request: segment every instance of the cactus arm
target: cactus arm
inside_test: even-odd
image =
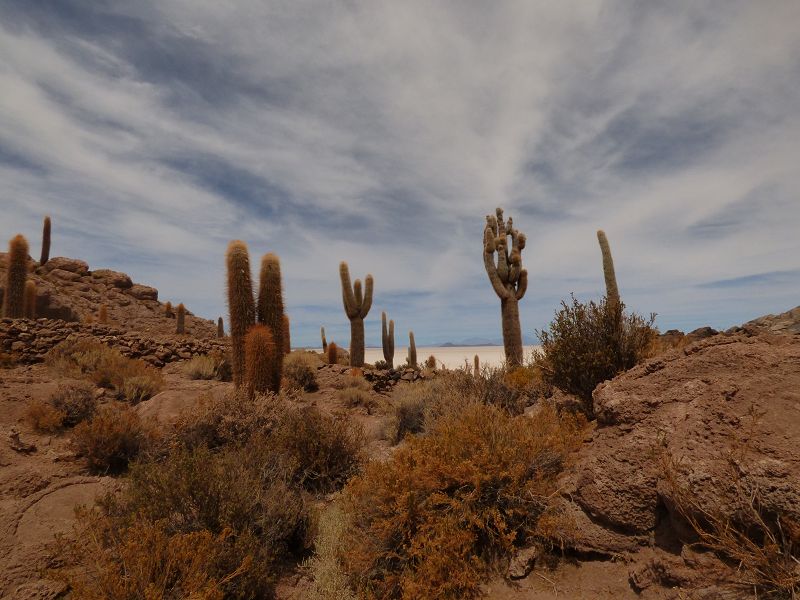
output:
[[[355,303],[354,305],[357,311],[359,311],[363,303],[363,293],[361,281],[360,279],[356,279],[353,285],[354,297]]]
[[[389,342],[389,347],[392,357],[394,354],[394,350],[395,346],[394,341],[394,321],[390,319],[389,324],[388,336]]]
[[[508,292],[501,281],[497,272],[497,268],[494,262],[493,253],[490,249],[490,245],[488,243],[484,248],[484,262],[486,271],[493,288],[500,299],[507,298]]]
[[[519,280],[515,296],[517,300],[521,300],[524,296],[527,290],[528,280],[527,273],[527,269],[522,269],[519,274]]]
[[[354,318],[357,314],[355,298],[350,278],[349,269],[346,262],[340,262],[340,276],[342,288],[343,305],[348,318]]]
[[[365,319],[371,307],[373,298],[373,289],[374,283],[372,275],[368,274],[365,279],[365,290],[364,295],[363,302],[360,307],[360,317]]]
[[[609,301],[619,304],[620,300],[619,291],[615,274],[613,259],[607,237],[603,230],[597,230],[597,236],[601,251],[606,291],[606,295]]]

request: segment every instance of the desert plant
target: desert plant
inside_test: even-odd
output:
[[[183,303],[179,303],[176,313],[176,333],[181,334],[185,333],[185,321],[186,311],[185,307]]]
[[[78,382],[80,383],[60,384],[57,389],[48,399],[48,403],[55,409],[63,414],[62,426],[72,427],[92,417],[97,409],[97,402],[95,398],[93,386],[86,382]]]
[[[344,512],[338,503],[334,503],[326,508],[320,516],[314,546],[314,556],[308,561],[307,566],[311,574],[312,584],[307,596],[308,600],[356,600],[356,596],[349,587],[348,578],[338,557],[346,551],[343,539],[344,534],[350,525]]]
[[[37,290],[35,282],[30,279],[26,281],[24,293],[24,314],[25,318],[32,319],[36,318],[36,308]]]
[[[72,444],[78,454],[86,458],[89,469],[98,473],[117,473],[125,470],[130,462],[147,448],[152,436],[137,414],[129,405],[120,403],[113,405],[103,405],[90,420],[81,422],[75,428],[73,432]]]
[[[175,315],[171,301],[167,301],[165,305],[165,312],[164,310],[165,317],[169,318],[173,318],[176,316]]]
[[[184,364],[183,369],[184,374],[190,379],[195,380],[211,380],[215,378],[217,364],[213,357],[206,355],[199,355],[193,357]]]
[[[474,356],[473,367],[473,375],[476,379],[477,378],[479,377],[481,373],[480,368],[480,361],[479,357],[476,353]]]
[[[231,344],[231,360],[234,386],[239,387],[243,386],[245,374],[245,337],[249,328],[255,323],[255,308],[251,277],[248,251],[245,243],[239,240],[235,240],[229,243],[226,256],[227,276],[227,287]]]
[[[338,348],[335,342],[331,342],[327,347],[327,360],[329,364],[338,364]]]
[[[101,324],[108,324],[108,308],[106,304],[101,304],[99,309],[98,318],[98,322]]]
[[[47,433],[54,433],[62,427],[65,414],[48,402],[40,400],[34,400],[27,405],[25,412],[25,418],[32,428],[37,431]]]
[[[261,324],[252,326],[245,337],[245,348],[246,370],[245,379],[248,391],[251,395],[270,391],[276,394],[279,389],[279,384],[274,381],[276,374],[274,366],[276,360],[275,355],[280,353],[276,345],[270,328]]]
[[[42,244],[40,260],[40,266],[44,266],[48,262],[49,258],[51,242],[51,220],[49,216],[44,217],[43,225]]]
[[[284,362],[283,373],[290,387],[302,390],[308,392],[313,392],[319,389],[316,377],[317,366],[320,361],[316,354],[301,351],[297,351],[288,355]]]
[[[283,320],[284,344],[283,350],[285,355],[291,354],[291,343],[290,324],[290,320],[288,315],[284,315]]]
[[[321,335],[322,350],[324,354],[325,353],[327,352],[328,343],[327,343],[325,331],[324,327],[321,327],[320,331]]]
[[[24,299],[28,269],[28,253],[29,249],[27,240],[19,233],[10,240],[7,262],[6,282],[3,299],[3,307],[2,316],[8,318],[21,318],[25,316],[25,308]]]
[[[497,408],[474,402],[459,414],[441,419],[428,435],[408,438],[386,462],[368,462],[363,475],[355,477],[344,489],[343,508],[350,523],[343,535],[338,559],[357,590],[369,598],[480,598],[481,586],[514,551],[516,545],[536,542],[538,518],[547,512],[557,489],[557,478],[581,444],[584,423],[570,415],[559,416],[554,407],[546,406],[533,417],[513,417]]]
[[[260,272],[258,298],[256,313],[257,322],[269,328],[275,347],[275,352],[270,355],[269,362],[265,365],[272,370],[271,381],[273,387],[269,389],[275,393],[279,393],[285,345],[288,333],[288,325],[284,320],[284,309],[280,263],[278,256],[272,253],[268,253],[262,257]]]
[[[386,313],[383,311],[381,316],[382,322],[382,349],[384,358],[388,369],[392,369],[394,365],[393,364],[394,350],[395,346],[394,341],[394,321],[390,320],[387,327],[387,322]]]
[[[587,415],[593,418],[592,392],[599,383],[611,379],[647,358],[657,332],[653,326],[654,314],[647,320],[635,313],[627,314],[622,303],[617,304],[604,298],[598,302],[581,303],[573,297],[570,304],[563,302],[548,330],[536,331],[541,343],[541,351],[534,359],[535,364],[541,368],[545,382],[580,398],[583,402]]]
[[[218,318],[217,325],[217,339],[221,339],[225,337],[224,326],[223,318],[221,316]]]
[[[436,368],[437,363],[436,359],[434,355],[429,355],[425,362],[425,367],[432,370]]]
[[[356,367],[362,367],[364,363],[364,325],[363,321],[371,308],[373,293],[373,277],[369,273],[365,279],[365,283],[363,293],[360,279],[356,279],[352,286],[349,272],[349,268],[346,262],[340,262],[340,276],[344,309],[351,325],[350,358],[350,365]]]
[[[117,399],[122,400],[134,405],[149,399],[157,393],[161,387],[161,381],[146,374],[144,375],[136,375],[125,377],[122,382],[116,389]]]
[[[528,285],[527,272],[522,266],[521,252],[525,248],[526,236],[514,228],[511,216],[505,223],[502,208],[496,208],[496,215],[486,215],[487,223],[484,230],[484,265],[493,288],[501,301],[502,328],[506,362],[513,367],[522,364],[523,358],[522,339],[518,303],[524,296]],[[507,236],[511,236],[511,248],[509,253]],[[497,252],[497,261],[493,256]]]
[[[417,355],[414,335],[413,331],[409,331],[409,345],[408,349],[407,364],[411,367],[416,369],[418,365],[417,360]]]
[[[426,400],[424,395],[417,393],[420,386],[408,386],[400,396],[387,423],[385,432],[389,440],[396,445],[408,434],[414,434],[421,433],[425,428],[425,422]]]
[[[604,230],[597,230],[597,237],[601,249],[603,269],[606,289],[606,296],[610,304],[614,303],[618,306],[620,303],[620,297],[615,274],[613,259],[608,241]]]

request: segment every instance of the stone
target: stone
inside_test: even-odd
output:
[[[519,550],[512,558],[508,570],[508,577],[512,580],[518,580],[527,577],[534,568],[536,559],[539,553],[537,547],[529,547]]]
[[[88,263],[82,260],[63,257],[55,257],[50,259],[42,268],[47,272],[50,273],[55,270],[62,270],[78,274],[79,276],[88,274],[89,270]]]
[[[92,278],[99,280],[106,284],[106,285],[120,289],[130,289],[133,285],[131,278],[127,274],[109,269],[97,269],[92,272]]]
[[[49,272],[51,276],[64,281],[78,281],[81,276],[77,273],[69,271],[62,269],[54,269]]]
[[[125,292],[133,297],[140,300],[158,300],[158,290],[152,287],[139,284],[134,284]]]

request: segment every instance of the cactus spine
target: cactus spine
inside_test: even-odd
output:
[[[526,236],[513,228],[513,222],[511,218],[504,222],[502,208],[496,208],[496,215],[487,215],[484,233],[484,266],[493,288],[501,301],[502,328],[506,361],[511,366],[518,366],[522,364],[523,357],[522,340],[518,303],[525,296],[528,281],[527,272],[522,266],[521,252],[525,248]],[[511,236],[511,250],[508,249],[508,236]],[[495,262],[495,251],[498,255]]]
[[[25,318],[32,319],[36,319],[36,285],[34,281],[30,279],[26,281],[24,295],[24,314]]]
[[[350,321],[351,325],[350,358],[350,365],[354,367],[362,367],[364,363],[364,325],[363,320],[367,315],[371,307],[373,292],[373,280],[372,275],[368,274],[365,279],[365,288],[363,292],[360,279],[356,279],[352,287],[347,262],[340,262],[340,275],[342,290],[343,303],[346,314]]]
[[[270,329],[273,341],[278,351],[273,353],[271,367],[273,371],[271,380],[274,387],[270,390],[277,394],[279,392],[286,336],[285,332],[284,311],[280,262],[278,256],[269,252],[262,257],[260,272],[258,300],[256,314],[258,323],[264,325]]]
[[[338,364],[338,348],[335,342],[331,342],[331,343],[327,345],[327,359],[329,364]]]
[[[45,265],[49,259],[51,240],[51,220],[49,216],[45,216],[43,224],[42,247],[41,249],[40,266]]]
[[[98,322],[101,324],[108,324],[108,309],[106,304],[101,304],[100,309],[99,307]]]
[[[417,354],[414,335],[413,331],[409,331],[409,339],[408,356],[407,361],[409,365],[413,368],[417,368]]]
[[[321,328],[320,334],[321,332],[321,338],[323,354],[327,352],[328,344],[326,338],[325,330],[323,325]]]
[[[218,318],[217,325],[217,338],[221,339],[225,337],[224,328],[224,324],[223,319],[221,316]]]
[[[290,320],[288,315],[284,315],[283,320],[284,346],[284,354],[291,354],[291,343],[290,324]]]
[[[227,288],[231,344],[231,358],[234,386],[239,388],[243,385],[245,376],[245,337],[248,330],[255,322],[255,307],[252,286],[248,250],[246,244],[238,239],[230,242],[226,255],[227,277]]]
[[[478,378],[480,375],[480,360],[478,355],[476,354],[474,357],[473,373],[475,378]]]
[[[608,241],[604,230],[597,230],[597,237],[601,249],[603,269],[606,289],[606,296],[609,303],[619,307],[620,304],[620,296],[616,279],[613,259]]]
[[[382,346],[384,358],[389,368],[393,369],[393,360],[395,347],[394,338],[394,321],[390,320],[387,327],[387,317],[385,312],[382,312]]]
[[[185,307],[183,303],[179,303],[176,314],[177,314],[176,333],[181,334],[185,333],[185,317],[186,311]]]
[[[252,396],[256,393],[263,393],[269,391],[274,391],[280,384],[275,382],[275,372],[274,365],[276,356],[282,354],[275,343],[270,328],[262,324],[256,324],[250,328],[245,338],[246,384],[248,393]]]
[[[28,268],[28,254],[29,248],[27,240],[20,233],[10,240],[7,258],[7,270],[2,313],[5,318],[23,318],[25,313],[24,299]]]

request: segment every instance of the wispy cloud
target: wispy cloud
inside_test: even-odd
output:
[[[800,5],[790,0],[654,3],[600,0],[567,4],[444,2],[350,3],[169,0],[121,4],[68,0],[36,3],[9,0],[0,7],[0,193],[4,209],[4,236],[23,231],[35,239],[43,213],[54,215],[54,253],[85,257],[93,265],[123,269],[208,317],[224,314],[222,255],[229,239],[246,239],[254,262],[267,250],[280,253],[296,343],[314,343],[320,323],[341,338],[347,337],[337,278],[338,260],[349,260],[354,276],[376,275],[374,325],[387,307],[402,331],[413,327],[422,343],[450,337],[499,336],[497,301],[483,274],[480,250],[483,215],[502,204],[530,238],[525,258],[532,284],[521,308],[525,331],[544,326],[561,298],[573,291],[584,298],[602,292],[602,278],[594,231],[602,226],[610,236],[623,295],[637,311],[657,311],[662,327],[726,326],[800,302],[800,174],[796,166],[800,142]]]

